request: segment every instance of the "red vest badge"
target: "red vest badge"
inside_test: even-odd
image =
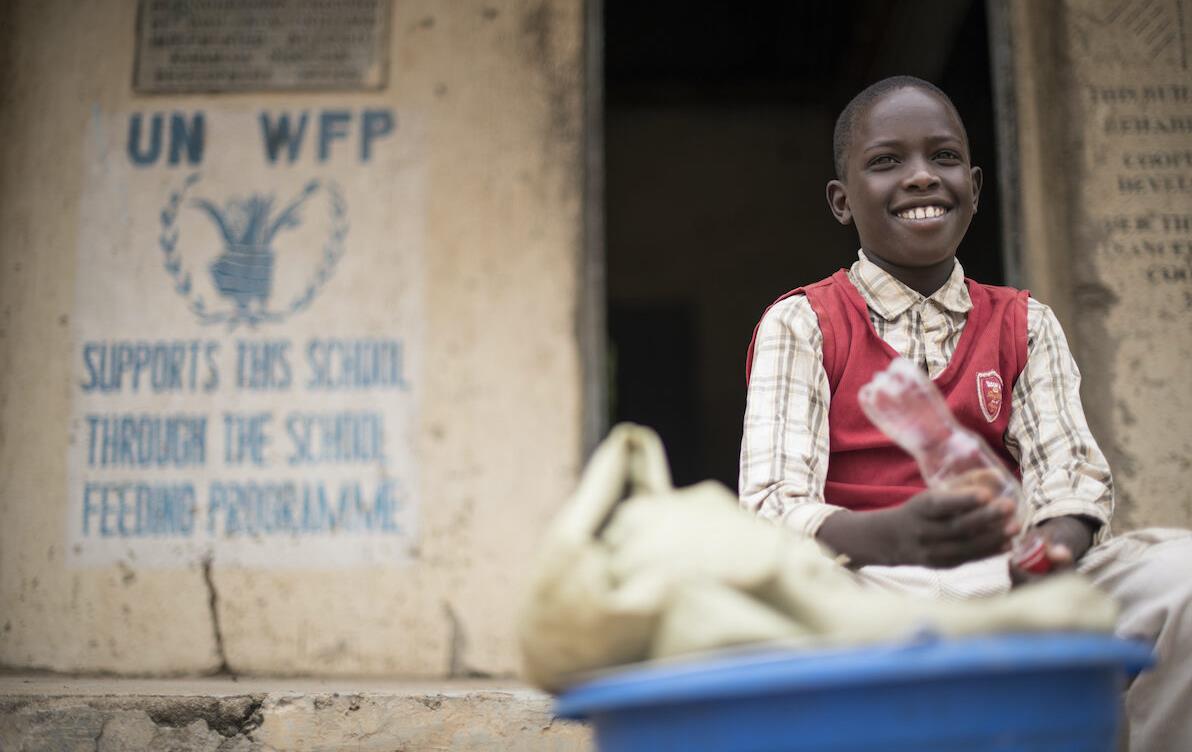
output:
[[[1000,413],[1003,401],[1003,380],[997,371],[983,371],[976,374],[978,396],[981,409],[984,416],[988,422],[994,422]]]

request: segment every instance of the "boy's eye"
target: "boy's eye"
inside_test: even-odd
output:
[[[959,153],[952,150],[946,149],[936,153],[936,158],[938,159],[950,161],[960,161],[961,157]]]
[[[870,160],[868,164],[869,167],[879,167],[892,165],[897,163],[896,158],[892,155],[884,154],[886,155],[879,155]]]

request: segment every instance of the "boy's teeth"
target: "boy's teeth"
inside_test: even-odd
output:
[[[923,219],[939,217],[947,211],[941,207],[935,206],[918,207],[900,211],[897,216],[906,219]]]

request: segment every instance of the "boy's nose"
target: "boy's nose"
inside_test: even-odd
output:
[[[908,188],[912,188],[920,190],[924,190],[936,187],[941,182],[936,174],[925,166],[917,166],[912,169],[904,184]]]

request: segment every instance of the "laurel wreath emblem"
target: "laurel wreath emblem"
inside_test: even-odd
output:
[[[299,204],[320,190],[326,193],[330,210],[331,230],[322,250],[320,263],[304,290],[295,296],[281,310],[268,310],[262,305],[255,308],[242,303],[231,309],[212,309],[194,284],[190,271],[185,268],[178,246],[179,233],[177,225],[178,216],[190,191],[201,179],[199,173],[191,173],[179,188],[171,193],[160,215],[161,229],[159,242],[164,268],[173,283],[174,291],[184,299],[188,308],[203,325],[227,324],[230,331],[241,324],[255,328],[258,324],[280,322],[306,309],[331,278],[344,252],[344,241],[349,229],[346,213],[346,204],[339,188],[333,181],[310,180],[299,197],[266,231],[269,236],[283,227],[298,225],[292,214]],[[245,204],[257,211],[254,219],[262,219],[267,216],[271,197],[266,200],[255,197]],[[218,211],[210,202],[198,201],[203,208],[216,216]],[[248,222],[251,235],[254,228],[260,236],[260,222]],[[220,229],[230,232],[221,217],[215,216]]]

